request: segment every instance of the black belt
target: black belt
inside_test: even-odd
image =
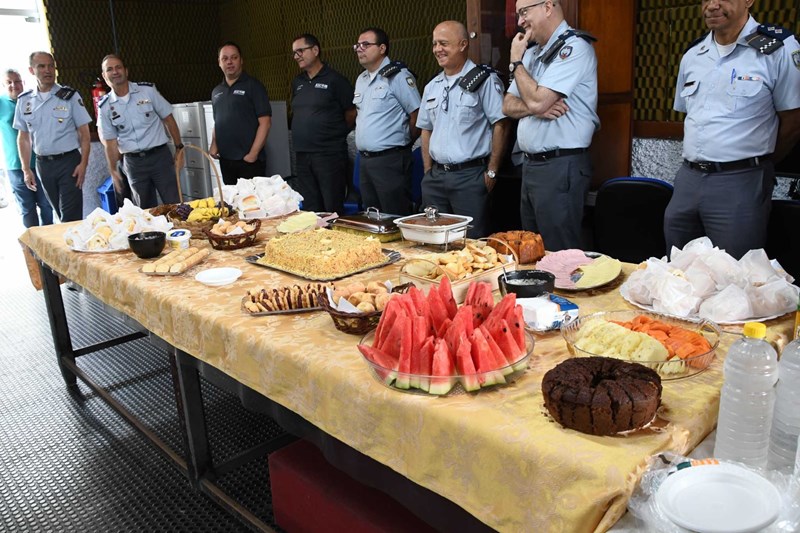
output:
[[[39,160],[46,160],[50,161],[57,160],[70,155],[79,151],[76,149],[72,150],[67,152],[56,154],[47,155],[43,155],[37,154],[36,157]]]
[[[705,173],[711,173],[738,170],[757,167],[768,158],[765,156],[742,159],[737,161],[723,162],[693,162],[686,160],[683,162],[691,169]]]
[[[455,171],[482,166],[487,164],[487,159],[488,158],[484,157],[460,163],[452,164],[441,164],[437,162],[433,162],[434,166],[438,169],[443,170],[446,172]]]
[[[132,152],[126,153],[123,155],[127,156],[144,157],[156,151],[166,147],[166,143],[158,146],[145,150],[138,152]]]
[[[530,154],[532,153],[525,153],[525,158],[537,161],[544,161],[555,158],[564,156],[584,153],[588,151],[588,148],[575,148],[571,149],[557,149],[545,152]]]
[[[374,152],[366,151],[359,151],[359,153],[362,157],[369,158],[377,157],[385,155],[389,153],[406,150],[409,149],[409,146],[398,146],[390,148],[380,151],[372,151]]]

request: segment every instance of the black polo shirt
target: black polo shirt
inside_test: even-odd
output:
[[[346,148],[346,138],[350,129],[345,120],[345,111],[354,107],[353,100],[354,89],[348,80],[324,63],[322,70],[311,80],[306,72],[302,72],[292,81],[292,139],[295,152],[337,151]]]
[[[221,158],[232,160],[242,160],[251,149],[258,127],[258,117],[271,116],[271,108],[267,91],[263,84],[243,71],[241,75],[233,85],[229,86],[225,80],[219,85],[213,89],[211,98],[213,112],[216,143]],[[264,159],[263,149],[259,155],[260,160]]]

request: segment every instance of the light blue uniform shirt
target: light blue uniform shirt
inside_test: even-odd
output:
[[[129,82],[129,98],[126,104],[113,91],[99,104],[98,130],[101,137],[106,140],[116,139],[121,153],[141,152],[167,143],[168,139],[162,120],[172,114],[172,106],[153,86]]]
[[[523,57],[523,66],[538,84],[562,95],[569,107],[567,113],[555,120],[543,119],[532,116],[523,117],[518,124],[518,142],[521,149],[528,153],[539,153],[556,149],[589,148],[594,131],[599,128],[600,122],[596,111],[598,96],[597,73],[597,61],[593,46],[582,38],[573,35],[568,38],[556,57],[547,65],[540,60],[545,53],[569,27],[564,20],[553,33],[544,47],[537,45],[527,50]],[[514,96],[521,96],[515,80],[507,91]]]
[[[737,39],[734,51],[721,59],[711,33],[684,54],[678,74],[674,107],[676,111],[687,113],[684,124],[683,158],[693,162],[727,162],[771,154],[775,149],[779,120],[776,112],[800,108],[800,46],[794,36],[785,39],[781,48],[767,55],[746,44],[745,38],[756,30],[758,23],[751,16]]]
[[[80,145],[77,129],[92,121],[83,104],[80,94],[76,92],[67,101],[55,95],[62,87],[55,83],[51,89],[49,98],[44,101],[37,88],[19,95],[14,118],[14,128],[31,134],[33,151],[37,154],[43,156],[60,154],[78,149]]]
[[[388,79],[376,73],[372,80],[369,71],[364,71],[356,80],[353,103],[358,109],[355,132],[356,149],[363,151],[380,151],[399,146],[409,145],[411,141],[409,122],[409,115],[420,108],[420,98],[415,79],[409,71],[405,68]],[[378,71],[391,62],[387,56],[378,67]]]
[[[475,92],[469,92],[462,89],[457,83],[476,65],[468,59],[458,76],[450,76],[446,82],[444,72],[440,73],[425,86],[416,126],[421,129],[432,131],[429,146],[430,155],[435,162],[442,164],[458,164],[491,155],[492,125],[502,119],[506,118],[502,112],[503,84],[494,72]]]

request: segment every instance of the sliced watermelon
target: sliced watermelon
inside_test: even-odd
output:
[[[445,332],[443,337],[447,344],[451,354],[455,354],[458,348],[460,342],[460,338],[462,334],[468,337],[471,335],[473,329],[472,324],[472,310],[471,306],[462,306],[458,311],[450,326]]]
[[[480,329],[488,345],[494,361],[497,366],[501,371],[503,375],[513,374],[514,370],[510,365],[509,361],[508,361],[497,343],[487,329],[483,325],[478,329]]]
[[[438,338],[443,338],[446,332],[450,327],[452,324],[452,320],[449,318],[447,318],[436,332],[435,336]]]
[[[410,370],[411,374],[410,381],[410,386],[417,388],[420,386],[419,375],[423,373],[420,368],[421,364],[420,358],[422,346],[428,337],[427,326],[427,321],[426,317],[420,316],[414,316],[412,323],[411,363]]]
[[[458,309],[458,306],[453,295],[451,283],[447,275],[443,275],[440,281],[438,291],[441,298],[446,308],[449,317],[452,319],[455,315]]]
[[[524,332],[525,324],[522,308],[519,304],[513,307],[513,314],[510,316],[506,315],[506,320],[510,327],[512,335],[516,341],[520,349],[524,354],[527,350],[525,330]]]
[[[397,370],[398,360],[387,354],[375,348],[359,343],[358,348],[367,359],[380,366],[381,368],[372,367],[381,379],[389,386],[394,381],[397,375],[396,368]]]
[[[383,345],[385,336],[392,328],[393,324],[397,317],[397,313],[400,308],[400,305],[392,299],[390,299],[379,320],[374,337],[373,346],[379,348]]]
[[[413,332],[412,320],[404,314],[399,316],[395,325],[395,330],[402,331],[400,347],[399,360],[397,369],[398,373],[395,383],[396,388],[408,389],[410,387],[411,361],[412,354]]]
[[[471,352],[471,344],[466,335],[462,333],[459,338],[458,343],[458,348],[456,354],[456,368],[461,377],[460,379],[465,390],[469,392],[480,390],[481,384],[476,372],[472,359]]]
[[[434,351],[432,361],[431,380],[429,389],[429,393],[437,395],[447,394],[451,390],[453,383],[454,365],[452,361],[446,344],[443,339],[436,339],[434,347]]]
[[[481,328],[476,328],[470,338],[472,350],[471,355],[477,371],[482,374],[482,385],[487,386],[497,384],[502,384],[506,382],[503,374],[499,369],[506,366],[505,358],[499,365],[497,358],[490,348]]]
[[[419,379],[419,388],[426,391],[429,391],[430,385],[430,376],[432,373],[432,364],[436,338],[431,335],[426,339],[417,355],[416,360],[418,361]]]
[[[408,315],[404,310],[398,307],[397,315],[390,330],[384,330],[384,337],[380,345],[373,346],[399,359],[403,332],[403,322],[410,322]]]
[[[497,326],[496,322],[506,317],[516,304],[516,293],[508,293],[494,308],[484,322],[484,324],[490,331]]]
[[[520,359],[524,352],[519,347],[511,332],[510,327],[505,319],[501,319],[499,325],[493,330],[489,330],[489,331],[505,356],[509,364],[514,364]]]
[[[492,292],[491,284],[484,282],[477,282],[470,284],[464,304],[473,306],[473,321],[474,327],[481,325],[491,312],[494,306],[494,298]]]
[[[451,318],[440,296],[439,292],[436,291],[432,286],[428,294],[428,302],[433,323],[433,327],[438,331],[446,319]],[[455,312],[454,314],[451,316],[455,316]]]

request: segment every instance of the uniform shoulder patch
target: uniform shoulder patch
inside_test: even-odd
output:
[[[98,108],[102,108],[104,104],[108,101],[109,97],[109,96],[107,93],[105,96],[101,97],[101,98],[98,102]]]
[[[137,85],[142,86],[153,87],[155,84],[151,82],[137,82],[136,81]]]
[[[792,35],[791,31],[776,25],[760,24],[756,31],[745,37],[748,45],[754,48],[761,54],[769,55],[779,49],[783,46],[783,41]]]
[[[795,67],[799,70],[800,70],[800,49],[793,52],[791,57]]]
[[[55,96],[65,101],[71,99],[77,91],[75,89],[68,86],[62,86],[55,94]]]
[[[386,65],[379,71],[379,75],[380,75],[386,78],[390,78],[397,74],[404,68],[407,66],[402,62],[398,61],[393,61]]]
[[[28,89],[30,90],[25,91],[19,95],[18,99],[19,98],[30,95],[33,93],[33,89]]]
[[[564,53],[560,53],[569,38],[575,36],[583,39],[590,44],[598,40],[590,34],[581,30],[569,29],[558,36],[558,37],[551,47],[546,51],[542,57],[542,61],[545,65],[551,63],[558,54],[562,59],[566,59],[572,53],[572,47],[566,47],[569,49]]]
[[[708,32],[707,32],[702,35],[696,39],[691,42],[684,51],[684,53],[685,53],[699,44],[708,36]]]
[[[470,92],[474,92],[494,73],[496,73],[495,69],[488,65],[481,64],[476,66],[472,69],[463,77],[459,83],[459,86],[465,91]]]

